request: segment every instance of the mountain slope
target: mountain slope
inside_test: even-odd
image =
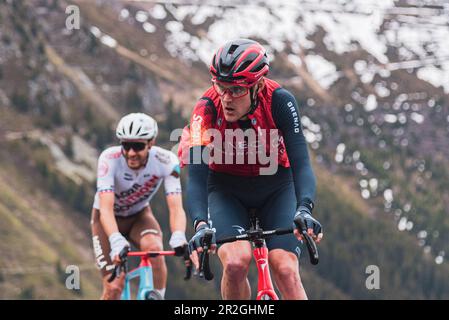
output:
[[[21,298],[32,299],[96,299],[101,294],[98,279],[98,273],[93,264],[94,259],[88,234],[89,222],[88,218],[52,199],[51,195],[41,188],[40,184],[29,175],[25,175],[20,163],[12,161],[14,157],[2,151],[0,157],[2,165],[0,169],[0,250],[2,254],[0,261],[0,298],[15,299]],[[65,286],[65,281],[70,274],[65,272],[68,265],[74,265],[80,267],[80,290],[68,290]],[[6,147],[5,143],[0,143],[2,150]]]
[[[258,7],[229,1],[220,6],[209,4],[157,4],[150,2],[108,1],[33,1],[0,2],[0,251],[6,253],[0,260],[0,278],[1,298],[97,298],[101,284],[98,272],[94,269],[89,228],[89,214],[93,197],[96,157],[103,148],[115,143],[113,131],[116,119],[127,112],[140,111],[149,113],[158,119],[161,130],[158,144],[170,149],[177,142],[168,140],[171,131],[184,126],[195,102],[209,83],[206,64],[221,40],[233,36],[253,37],[266,45],[272,58],[270,76],[292,91],[300,104],[301,120],[313,160],[318,189],[316,215],[323,223],[326,234],[320,247],[321,263],[315,268],[308,264],[306,254],[302,258],[302,279],[311,299],[400,299],[449,298],[448,264],[444,257],[449,242],[448,189],[449,176],[446,144],[449,132],[449,99],[444,85],[434,80],[445,79],[444,45],[436,36],[444,38],[445,8],[438,0],[431,8],[418,8],[407,1],[386,1],[379,5],[372,1],[301,3],[301,11],[287,2],[258,1]],[[208,284],[195,280],[184,284],[182,261],[167,259],[170,272],[167,297],[174,299],[219,299],[219,267],[217,258],[212,258],[217,280]],[[77,294],[64,288],[63,271],[68,263],[82,266],[81,293]],[[81,30],[64,29],[65,7],[72,3],[80,6],[82,18]],[[159,193],[151,204],[168,238],[167,211],[163,195]],[[381,290],[369,290],[365,288],[366,268],[375,264],[380,270]],[[416,35],[419,41],[408,41],[409,35]],[[428,28],[439,30],[425,37]],[[256,280],[254,269],[250,276],[253,284]]]

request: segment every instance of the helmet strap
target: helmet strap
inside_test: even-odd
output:
[[[256,109],[258,104],[257,93],[255,94],[257,85],[256,85],[250,88],[250,107],[248,112],[244,114],[241,118],[245,117],[248,115],[253,114]]]

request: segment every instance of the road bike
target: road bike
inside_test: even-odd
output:
[[[269,237],[294,233],[293,232],[295,228],[282,228],[273,230],[265,231],[261,228],[255,210],[250,210],[249,214],[250,218],[250,228],[242,234],[217,240],[216,245],[242,240],[246,240],[251,242],[253,246],[253,256],[257,264],[258,276],[258,287],[256,300],[277,300],[279,299],[273,288],[268,261],[268,249],[266,245],[265,239]],[[211,245],[213,235],[213,231],[208,231],[204,237],[204,241],[202,245],[203,251],[200,256],[199,275],[207,280],[213,280],[214,276],[210,268],[208,251]],[[302,235],[307,247],[309,253],[310,261],[313,265],[318,264],[319,260],[318,250],[314,241],[308,233],[304,218],[298,217],[295,221],[296,227]]]
[[[122,250],[119,255],[121,263],[116,265],[108,281],[111,282],[123,272],[125,273],[125,285],[121,296],[121,300],[132,300],[131,291],[131,280],[138,278],[139,280],[139,285],[136,297],[137,300],[162,300],[163,298],[158,291],[154,289],[152,265],[150,258],[161,256],[182,256],[186,267],[186,273],[184,280],[190,280],[192,264],[190,260],[187,247],[185,246],[179,253],[175,251],[150,251],[146,252],[138,251],[130,251],[127,247]],[[138,267],[128,272],[128,257],[140,257],[140,262]]]

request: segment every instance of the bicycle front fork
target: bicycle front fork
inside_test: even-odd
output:
[[[257,300],[279,300],[279,299],[275,292],[273,288],[268,261],[268,248],[265,246],[258,248],[256,247],[253,252],[256,261],[258,272],[258,287]]]

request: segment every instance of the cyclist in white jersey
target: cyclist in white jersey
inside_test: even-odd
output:
[[[107,281],[115,265],[120,262],[118,255],[125,247],[129,247],[131,242],[141,251],[163,250],[161,229],[148,204],[163,182],[170,216],[169,220],[172,234],[168,244],[181,255],[187,243],[185,235],[186,223],[186,217],[182,204],[179,163],[177,157],[171,152],[154,145],[158,130],[156,121],[149,116],[142,113],[131,113],[122,118],[117,126],[116,135],[121,140],[121,146],[111,147],[103,151],[98,160],[97,185],[97,190],[92,211],[92,226],[93,244],[97,266],[101,271],[103,278],[103,290],[102,299],[119,299],[124,285],[124,276],[118,277],[111,284]],[[163,256],[151,259],[153,267],[155,290],[164,298],[167,278],[167,270]]]

